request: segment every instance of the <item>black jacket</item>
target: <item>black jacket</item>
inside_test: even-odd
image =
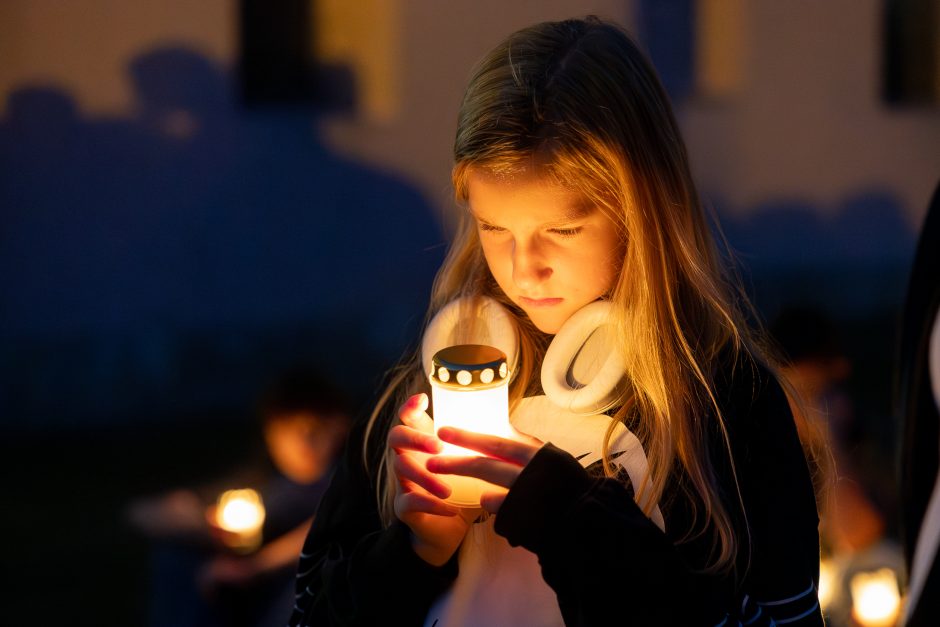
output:
[[[810,477],[786,398],[777,383],[765,372],[742,365],[719,380],[719,402],[729,430],[734,461],[750,534],[746,531],[723,440],[716,427],[711,435],[710,453],[719,484],[728,487],[723,499],[736,524],[740,549],[734,573],[715,574],[698,573],[710,560],[711,533],[684,539],[694,516],[680,473],[672,479],[661,503],[668,533],[661,532],[636,506],[629,484],[585,470],[571,455],[547,443],[524,469],[496,517],[495,531],[515,546],[522,546],[537,555],[545,581],[555,590],[566,625],[598,625],[621,624],[648,625],[766,625],[796,618],[790,625],[823,625],[816,597],[819,564],[818,519]],[[297,600],[289,625],[422,625],[433,601],[446,590],[459,573],[456,556],[443,567],[433,567],[416,556],[410,546],[409,529],[399,521],[384,529],[377,512],[374,480],[366,475],[361,458],[363,426],[359,426],[317,515],[304,548],[297,578]],[[378,459],[384,448],[384,433],[377,433],[370,449]],[[629,620],[621,615],[629,607]]]
[[[933,323],[940,309],[940,185],[934,194],[921,234],[910,278],[901,335],[897,387],[897,409],[901,422],[900,490],[901,500],[901,530],[907,566],[910,573],[918,536],[938,474],[938,442],[940,438],[940,418],[931,388],[928,367],[928,346]],[[935,559],[915,607],[911,608],[909,626],[936,625],[940,620],[940,560]]]

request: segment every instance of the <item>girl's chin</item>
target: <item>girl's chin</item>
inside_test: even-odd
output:
[[[556,335],[568,320],[573,315],[582,308],[598,299],[595,299],[584,303],[574,302],[569,300],[552,307],[537,308],[520,306],[537,329],[544,333],[551,335]]]
[[[548,315],[544,312],[534,312],[528,311],[527,315],[535,327],[540,331],[546,334],[555,335],[560,329],[569,316],[561,314],[552,315]]]

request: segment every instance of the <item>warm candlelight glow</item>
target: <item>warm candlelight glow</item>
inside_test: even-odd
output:
[[[242,551],[251,551],[257,548],[261,542],[261,532],[265,517],[265,510],[260,496],[255,490],[249,489],[228,490],[219,497],[216,513],[216,523],[220,528],[233,534],[226,542],[231,548]]]
[[[901,599],[896,574],[889,568],[883,568],[873,572],[859,573],[852,577],[850,584],[853,602],[853,616],[862,625],[869,627],[887,627],[896,624],[901,604]]]
[[[433,387],[435,432],[444,426],[450,426],[480,433],[511,437],[508,418],[507,386],[478,391],[455,391]],[[452,494],[446,501],[456,505],[478,507],[482,495],[489,484],[475,478],[452,475],[442,478],[452,488]],[[478,452],[451,444],[445,443],[440,455],[467,456],[481,456]]]
[[[502,386],[490,389],[469,391],[434,389],[435,430],[447,426],[509,438],[513,437],[508,418],[508,386]],[[441,455],[480,456],[478,452],[445,442]]]
[[[826,611],[832,601],[837,583],[836,576],[836,569],[830,560],[823,559],[820,564],[820,570],[818,590],[818,600],[823,611]]]
[[[242,490],[231,490],[222,494],[219,501],[219,524],[223,529],[234,532],[248,531],[256,529],[263,524],[265,513],[260,497],[256,491],[249,489]]]

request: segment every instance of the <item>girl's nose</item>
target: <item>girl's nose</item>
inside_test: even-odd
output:
[[[513,246],[513,271],[512,275],[514,283],[522,290],[532,296],[539,297],[545,295],[531,292],[552,275],[553,270],[538,248],[532,245],[521,245],[516,242]]]

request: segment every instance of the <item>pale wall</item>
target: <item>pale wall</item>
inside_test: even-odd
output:
[[[888,110],[877,100],[881,3],[875,0],[790,1],[760,0],[741,3],[741,83],[738,95],[728,101],[686,103],[678,107],[697,174],[704,188],[725,201],[731,211],[745,212],[767,200],[795,197],[828,212],[850,193],[877,188],[897,196],[913,229],[919,223],[940,170],[940,112],[937,108]],[[373,42],[354,64],[367,81],[362,115],[355,119],[333,119],[324,123],[324,137],[336,150],[399,174],[418,185],[429,199],[445,210],[449,207],[448,171],[457,104],[472,63],[507,32],[534,21],[598,12],[635,28],[632,2],[559,0],[512,2],[489,0],[461,3],[426,0],[374,0],[402,31],[378,30],[389,52],[380,64],[360,58],[381,53]],[[231,67],[236,51],[236,3],[226,0],[137,0],[90,0],[67,2],[48,0],[9,0],[0,4],[0,111],[10,90],[29,84],[55,84],[69,91],[86,114],[131,114],[134,100],[124,67],[135,54],[158,45],[183,45]],[[367,74],[391,59],[401,83],[395,88]]]
[[[4,0],[0,5],[0,116],[5,109],[6,99],[12,90],[28,85],[53,84],[69,92],[86,114],[129,114],[135,98],[125,68],[132,58],[148,48],[178,44],[189,48],[218,62],[231,63],[236,53],[237,4],[228,0],[80,0],[63,2],[58,0]]]
[[[691,103],[681,109],[687,139],[701,182],[731,203],[728,208],[742,212],[768,200],[785,198],[804,200],[829,213],[850,194],[880,188],[896,195],[912,228],[919,226],[940,173],[940,107],[888,109],[879,99],[881,3],[874,0],[793,0],[785,3],[763,0],[739,3],[743,11],[744,36],[741,84],[733,100],[714,103]]]

